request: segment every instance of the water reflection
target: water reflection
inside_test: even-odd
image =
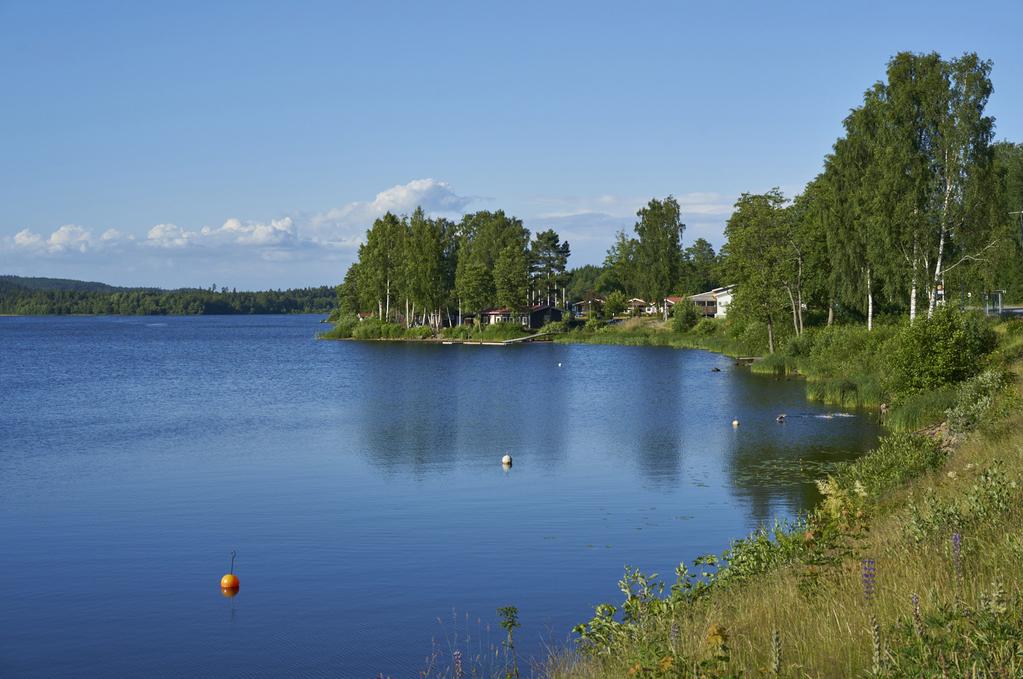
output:
[[[415,675],[432,644],[432,621],[456,608],[490,620],[497,605],[519,605],[525,625],[516,641],[524,657],[541,654],[544,629],[561,639],[601,601],[614,599],[623,563],[666,574],[680,561],[721,549],[761,521],[791,515],[815,500],[808,469],[850,457],[873,444],[878,428],[868,418],[817,419],[829,409],[806,403],[802,384],[752,376],[721,355],[659,348],[554,345],[486,347],[311,341],[318,317],[167,319],[164,328],[106,319],[0,319],[0,375],[15,388],[0,391],[0,531],[6,546],[0,557],[0,626],[22,635],[4,658],[5,669],[45,668],[53,676],[143,675],[155,665],[176,676],[273,674]],[[245,595],[226,602],[210,588],[210,556],[236,544],[250,554]],[[142,609],[122,582],[142,569],[161,584]],[[250,612],[232,625],[230,649],[220,644],[227,615],[243,602]],[[52,656],[53,637],[82,640]],[[66,585],[59,598],[45,587],[56,580]],[[514,456],[514,468],[501,470],[503,453]],[[779,411],[790,414],[784,426],[774,422]]]

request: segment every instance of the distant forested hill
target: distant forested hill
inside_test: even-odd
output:
[[[0,314],[33,315],[87,314],[146,315],[254,314],[329,313],[337,303],[335,289],[328,286],[298,289],[245,292],[210,289],[190,289],[166,290],[151,288],[129,288],[112,286],[101,283],[49,278],[33,278],[5,275],[0,277]]]
[[[25,277],[10,275],[0,275],[0,290],[16,289],[39,290],[68,290],[88,292],[113,292],[127,290],[130,288],[117,287],[102,283],[65,279],[41,277]]]

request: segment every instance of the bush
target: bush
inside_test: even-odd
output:
[[[949,304],[936,308],[931,318],[921,318],[903,328],[887,347],[889,369],[886,383],[890,392],[896,396],[916,393],[924,390],[937,388],[964,380],[979,372],[983,366],[983,358],[996,347],[996,335],[984,319],[974,314],[962,313]]]
[[[441,337],[449,339],[467,339],[471,337],[473,333],[473,326],[469,325],[458,325],[454,326],[442,328],[441,333]]]
[[[692,329],[692,332],[697,335],[706,336],[717,334],[721,328],[721,324],[714,319],[705,317],[700,319]]]
[[[957,433],[965,433],[977,427],[983,417],[994,401],[997,394],[1009,382],[1009,377],[1004,371],[996,369],[988,369],[961,385],[957,391],[954,403],[946,412],[950,429]]]
[[[359,340],[380,339],[398,339],[403,337],[405,329],[401,326],[397,324],[383,322],[378,319],[366,319],[357,324],[352,331],[352,337]]]
[[[590,332],[594,332],[598,331],[605,326],[605,323],[599,319],[594,317],[590,317],[586,322],[584,326],[585,331]]]
[[[339,314],[334,322],[334,327],[330,330],[320,334],[319,337],[323,339],[346,339],[351,338],[355,327],[359,324],[358,316],[352,315],[339,316]]]
[[[551,321],[544,325],[540,330],[540,332],[549,333],[564,333],[568,331],[568,321]]]
[[[835,480],[842,489],[877,497],[925,471],[936,469],[943,463],[945,456],[938,444],[932,439],[917,435],[901,433],[888,436],[882,439],[878,447],[859,459],[842,467],[835,475]]]
[[[683,300],[673,306],[670,321],[672,330],[679,333],[686,332],[695,326],[701,319],[701,315],[696,305],[687,300]]]
[[[428,339],[434,337],[434,330],[428,326],[416,326],[405,330],[404,337],[410,339]]]

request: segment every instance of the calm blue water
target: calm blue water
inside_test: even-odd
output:
[[[722,548],[763,521],[789,516],[816,500],[809,473],[798,473],[798,460],[843,460],[873,445],[879,432],[869,417],[821,418],[830,408],[806,403],[802,384],[751,376],[724,357],[702,352],[652,348],[550,345],[475,347],[314,341],[319,316],[239,317],[164,318],[0,318],[0,677],[165,676],[415,677],[435,649],[443,666],[456,646],[469,656],[500,641],[495,607],[516,604],[520,612],[519,647],[527,656],[569,641],[571,626],[589,618],[595,604],[620,598],[615,585],[626,564],[670,575],[679,561]],[[222,598],[218,585],[234,548],[242,588],[236,598]],[[505,451],[515,458],[507,473],[499,463]],[[790,414],[784,426],[773,421],[780,411]]]

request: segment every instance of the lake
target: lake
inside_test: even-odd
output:
[[[506,347],[314,341],[321,316],[233,316],[225,317],[0,317],[0,677],[205,676],[410,677],[427,668],[429,655],[446,666],[455,647],[469,657],[501,642],[495,608],[509,604],[519,608],[518,651],[527,656],[571,642],[570,628],[590,618],[594,604],[621,599],[616,585],[626,564],[672,577],[677,563],[720,550],[761,523],[792,516],[817,501],[812,479],[820,464],[852,458],[874,445],[880,431],[872,415],[834,416],[834,408],[807,402],[802,383],[752,375],[725,357],[700,351],[548,343]],[[222,597],[218,581],[227,570],[234,549],[241,590],[235,598]],[[506,452],[515,459],[508,471],[499,462]]]

